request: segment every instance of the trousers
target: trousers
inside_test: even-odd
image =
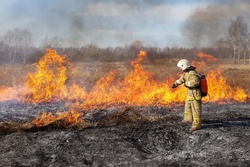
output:
[[[202,113],[201,100],[191,100],[187,99],[185,102],[184,111],[184,121],[191,122],[192,124],[192,128],[201,128],[201,121],[202,123],[201,117]]]

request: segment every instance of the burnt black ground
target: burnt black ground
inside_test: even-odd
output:
[[[208,103],[203,105],[203,120],[202,129],[192,133],[187,132],[191,125],[181,125],[183,106],[172,106],[171,108],[157,107],[133,107],[126,110],[130,114],[134,112],[143,111],[164,117],[165,118],[155,122],[142,121],[132,122],[127,119],[122,118],[117,124],[110,126],[104,126],[100,125],[96,127],[84,128],[63,128],[50,126],[23,131],[19,131],[8,133],[1,133],[0,138],[0,167],[7,167],[70,167],[100,166],[137,167],[142,167],[193,166],[250,166],[250,111],[249,102],[245,103],[239,103],[217,104]],[[63,110],[62,105],[58,104],[28,105],[9,102],[10,103],[0,104],[1,116],[1,120],[27,121],[35,116],[37,112],[51,108],[50,111]],[[84,116],[87,121],[104,121],[111,118],[107,116],[106,111],[98,111],[90,116]],[[118,108],[116,112],[120,112]]]

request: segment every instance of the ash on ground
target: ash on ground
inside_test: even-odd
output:
[[[0,133],[0,167],[59,167],[63,166],[80,167],[97,167],[101,166],[120,167],[142,167],[193,166],[250,166],[250,117],[249,102],[245,103],[240,103],[218,104],[208,103],[203,105],[203,117],[202,129],[192,133],[187,132],[191,125],[181,125],[183,105],[168,107],[130,107],[114,110],[108,112],[103,110],[93,111],[89,114],[85,115],[84,120],[91,122],[110,122],[110,125],[103,123],[98,124],[94,127],[84,128],[63,128],[52,126],[48,126],[41,128],[32,128],[27,130],[13,131],[9,133]],[[67,107],[59,103],[38,105],[31,105],[19,104],[16,102],[8,102],[10,103],[0,104],[1,121],[11,121],[23,122],[31,120],[35,117],[37,113],[44,110],[51,111],[67,110]],[[146,115],[150,117],[151,113],[154,117],[157,115],[162,118],[151,122],[144,119],[133,120],[128,118],[136,116],[139,118],[143,115],[144,110]],[[116,118],[116,122],[110,120]]]

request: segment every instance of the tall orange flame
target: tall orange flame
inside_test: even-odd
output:
[[[61,56],[56,53],[56,51],[48,49],[46,55],[40,59],[36,66],[37,66],[37,72],[28,74],[27,81],[26,83],[30,90],[30,94],[28,94],[25,100],[31,102],[47,102],[51,100],[53,99],[51,98],[60,98],[61,93],[66,90],[65,89],[65,82],[67,78],[66,73],[67,70],[66,65],[68,62],[65,56]]]
[[[154,74],[145,70],[144,69],[141,63],[147,55],[145,51],[140,51],[138,57],[130,63],[134,68],[125,78],[124,80],[119,80],[119,82],[116,82],[115,77],[116,72],[112,71],[107,76],[100,79],[95,86],[93,90],[89,92],[85,102],[81,106],[85,109],[89,109],[99,107],[105,107],[115,105],[129,105],[140,106],[163,105],[170,105],[168,104],[183,102],[186,97],[186,91],[187,91],[185,87],[181,87],[175,90],[170,89],[171,84],[176,80],[172,78],[167,79],[166,82],[157,82],[154,78]],[[212,102],[230,100],[239,101],[241,102],[247,100],[247,95],[243,89],[230,87],[226,82],[225,78],[222,76],[222,72],[220,70],[216,71],[209,71],[207,75],[209,91],[209,97],[205,98],[204,101],[210,101]],[[207,55],[204,53],[200,53],[196,55],[201,58],[203,63],[201,64],[205,65],[204,59],[209,61],[208,62],[216,61],[218,60],[211,55]]]
[[[38,71],[28,74],[25,88],[19,95],[22,101],[34,103],[48,102],[54,100],[67,100],[72,102],[76,102],[68,112],[58,112],[55,116],[51,113],[44,113],[36,118],[33,122],[36,126],[43,126],[57,120],[64,120],[68,124],[79,123],[83,120],[79,118],[84,114],[77,111],[80,110],[86,110],[85,111],[98,108],[105,108],[115,106],[169,106],[170,104],[183,102],[185,101],[187,89],[183,86],[173,90],[171,86],[174,82],[176,78],[169,78],[162,82],[155,80],[154,74],[148,71],[143,68],[142,61],[147,57],[147,53],[144,51],[140,51],[137,58],[130,62],[133,68],[131,71],[123,80],[118,78],[115,71],[111,70],[108,74],[97,81],[90,92],[86,92],[86,88],[76,84],[66,85],[67,73],[71,66],[70,63],[65,56],[60,56],[56,51],[48,49],[45,55],[36,65]],[[207,71],[208,88],[210,96],[203,99],[203,101],[218,102],[230,101],[231,100],[242,102],[247,101],[247,94],[242,88],[229,86],[222,74],[221,70]],[[204,53],[198,53],[197,55],[201,60],[198,64],[200,68],[205,65],[206,61],[210,62],[218,60],[211,55],[207,55]],[[5,87],[0,87],[0,93],[3,94],[8,92]]]
[[[23,101],[35,103],[48,102],[54,100],[60,99],[74,100],[78,100],[79,98],[84,99],[85,95],[85,88],[80,88],[79,85],[74,84],[70,87],[66,87],[67,74],[72,64],[68,61],[66,56],[60,56],[55,50],[47,49],[45,56],[40,59],[36,66],[38,70],[34,73],[29,73],[27,77],[26,83],[28,91],[23,94],[22,98]]]
[[[246,93],[242,88],[238,87],[233,87],[229,86],[226,82],[226,79],[223,77],[222,72],[221,70],[212,70],[214,71],[210,71],[207,76],[208,80],[208,87],[210,96],[210,100],[208,101],[214,102],[219,101],[217,102],[221,102],[229,100],[233,100],[237,101],[242,102],[246,101],[247,97],[248,97]],[[205,99],[208,100],[208,98]]]
[[[89,92],[85,102],[82,106],[85,109],[89,109],[97,107],[104,107],[116,105],[150,106],[155,105],[167,105],[171,103],[176,102],[184,101],[186,95],[182,95],[179,90],[175,91],[170,89],[170,85],[166,82],[166,83],[157,82],[154,78],[153,73],[146,71],[140,63],[147,55],[145,51],[140,51],[137,59],[131,62],[131,64],[134,68],[130,73],[124,80],[118,80],[116,83],[115,76],[115,72],[111,71],[108,76],[100,79],[95,86],[93,90]]]

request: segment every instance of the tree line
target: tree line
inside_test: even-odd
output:
[[[221,59],[231,59],[233,64],[240,63],[250,63],[250,35],[248,31],[248,25],[241,16],[238,16],[232,19],[227,31],[225,38],[220,40],[217,47],[192,48],[166,47],[163,48],[147,46],[143,46],[142,41],[134,41],[129,45],[122,47],[113,47],[101,48],[96,45],[91,44],[80,47],[62,47],[63,38],[56,36],[51,37],[47,36],[42,40],[39,47],[35,47],[33,44],[32,34],[29,29],[16,28],[12,30],[8,30],[0,40],[0,62],[12,64],[19,63],[23,63],[23,64],[36,62],[45,54],[45,48],[57,49],[58,54],[67,55],[71,61],[87,62],[100,61],[106,62],[119,61],[128,61],[136,58],[140,50],[145,50],[148,54],[148,59],[177,58],[184,58],[192,59],[196,53],[201,51]]]

